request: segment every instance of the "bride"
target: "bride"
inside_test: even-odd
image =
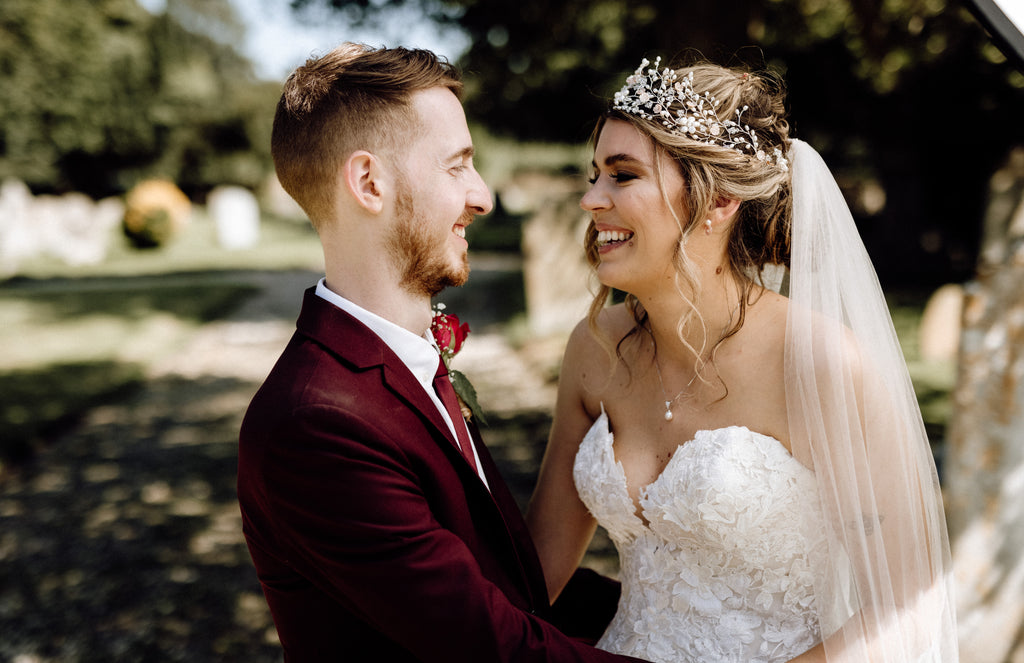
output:
[[[617,613],[597,646],[654,661],[956,661],[948,544],[936,471],[905,365],[873,268],[833,178],[814,148],[789,136],[782,85],[778,78],[704,64],[680,70],[662,69],[645,59],[619,92],[595,130],[592,185],[580,203],[592,216],[584,244],[601,285],[588,318],[575,329],[565,351],[555,417],[528,518],[553,601],[579,563],[599,523],[607,529],[619,552],[622,593]],[[624,303],[606,306],[612,288],[626,293]]]

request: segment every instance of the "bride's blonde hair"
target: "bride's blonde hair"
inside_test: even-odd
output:
[[[688,306],[688,312],[677,322],[678,337],[695,358],[698,376],[712,359],[720,343],[740,330],[757,285],[762,284],[762,270],[769,265],[789,265],[791,204],[789,172],[770,160],[761,160],[732,147],[704,143],[668,128],[658,119],[648,119],[613,106],[599,120],[590,139],[594,147],[608,119],[625,120],[651,141],[655,149],[655,173],[666,201],[676,219],[680,233],[674,256],[676,290]],[[780,78],[770,72],[753,72],[703,63],[675,70],[682,77],[692,73],[692,88],[699,94],[709,93],[716,101],[716,111],[719,118],[735,118],[742,108],[742,123],[757,135],[761,149],[767,152],[779,149],[784,156],[789,150],[789,125],[786,118],[784,86]],[[742,201],[728,235],[727,267],[743,286],[735,321],[721,338],[712,341],[697,306],[702,291],[696,268],[686,252],[686,242],[692,233],[701,231],[716,199],[734,199]],[[600,333],[597,321],[613,290],[602,283],[591,304],[588,325],[613,356],[622,358],[622,343],[644,330],[648,314],[634,295],[626,293],[625,304],[635,323],[631,330],[617,342]],[[660,167],[662,155],[668,156],[684,179],[683,200],[668,200]],[[594,269],[601,263],[597,248],[597,233],[592,222],[587,230],[584,242],[587,260]],[[703,330],[702,348],[688,342],[683,331],[696,320]]]

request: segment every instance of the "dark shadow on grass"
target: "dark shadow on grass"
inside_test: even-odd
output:
[[[233,379],[168,377],[148,382],[145,388],[115,402],[93,408],[72,432],[58,437],[48,448],[0,482],[0,633],[0,661],[26,655],[69,662],[161,661],[270,663],[282,660],[271,620],[242,537],[235,488],[237,465],[237,430],[256,383]],[[523,508],[531,494],[550,422],[546,413],[495,416],[483,433],[503,474]]]
[[[546,411],[527,411],[503,416],[488,415],[488,425],[482,429],[482,435],[502,475],[516,499],[521,511],[525,512],[536,483],[551,424],[551,415]],[[612,575],[618,572],[618,556],[610,537],[602,527],[598,527],[582,565],[591,567],[605,574]]]
[[[31,299],[32,303],[46,305],[45,317],[39,322],[54,321],[89,315],[104,314],[135,320],[157,312],[168,313],[182,319],[204,322],[226,317],[249,297],[258,293],[259,287],[248,282],[245,272],[190,272],[152,276],[33,279],[17,278],[5,282],[0,290],[0,299]]]
[[[455,288],[447,288],[436,297],[436,301],[443,302],[446,306],[446,312],[457,314],[461,321],[469,323],[472,330],[477,332],[499,329],[513,317],[526,311],[526,307],[522,272],[518,267],[512,268],[499,263],[488,266],[473,266],[467,285]]]
[[[146,390],[115,404],[95,408],[73,433],[63,436],[0,483],[0,633],[0,661],[23,655],[70,662],[149,661],[281,661],[280,648],[272,642],[272,625],[242,537],[235,490],[238,423],[255,386],[238,380],[166,378],[149,383]]]
[[[20,415],[1,419],[46,422],[47,399],[58,403],[54,410],[75,411],[67,425],[44,432],[42,450],[0,480],[0,634],[0,662],[22,656],[76,663],[98,661],[280,662],[281,652],[242,535],[235,490],[238,426],[257,384],[239,379],[166,377],[142,383],[135,367],[108,363],[54,366],[1,377],[17,387]],[[88,314],[99,309],[116,314],[123,304],[131,315],[159,311],[207,322],[230,316],[230,321],[293,321],[305,291],[320,275],[304,271],[277,273],[252,271],[113,279],[7,282],[0,297],[53,298],[54,315]],[[493,417],[482,433],[522,509],[533,489],[550,422],[547,413],[529,412]],[[521,273],[503,264],[473,272],[475,287],[446,292],[441,299],[478,327],[496,324],[523,308]],[[610,547],[600,532],[592,549],[606,554]]]
[[[87,411],[94,407],[124,399],[143,385],[143,369],[137,365],[107,361],[63,364],[53,364],[36,368],[11,371],[0,374],[0,466],[27,461],[33,454],[58,436],[73,428]]]

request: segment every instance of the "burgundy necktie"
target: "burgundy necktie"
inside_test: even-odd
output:
[[[466,423],[463,418],[456,394],[448,376],[448,372],[442,360],[439,356],[439,365],[433,383],[436,391],[441,401],[444,405],[453,423],[462,452],[474,471],[478,471],[471,442]]]

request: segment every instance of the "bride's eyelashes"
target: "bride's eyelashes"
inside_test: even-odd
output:
[[[619,184],[624,183],[637,178],[638,176],[632,173],[621,171],[614,173],[608,173],[609,177]],[[599,175],[595,174],[590,176],[587,181],[592,185],[596,183]]]

